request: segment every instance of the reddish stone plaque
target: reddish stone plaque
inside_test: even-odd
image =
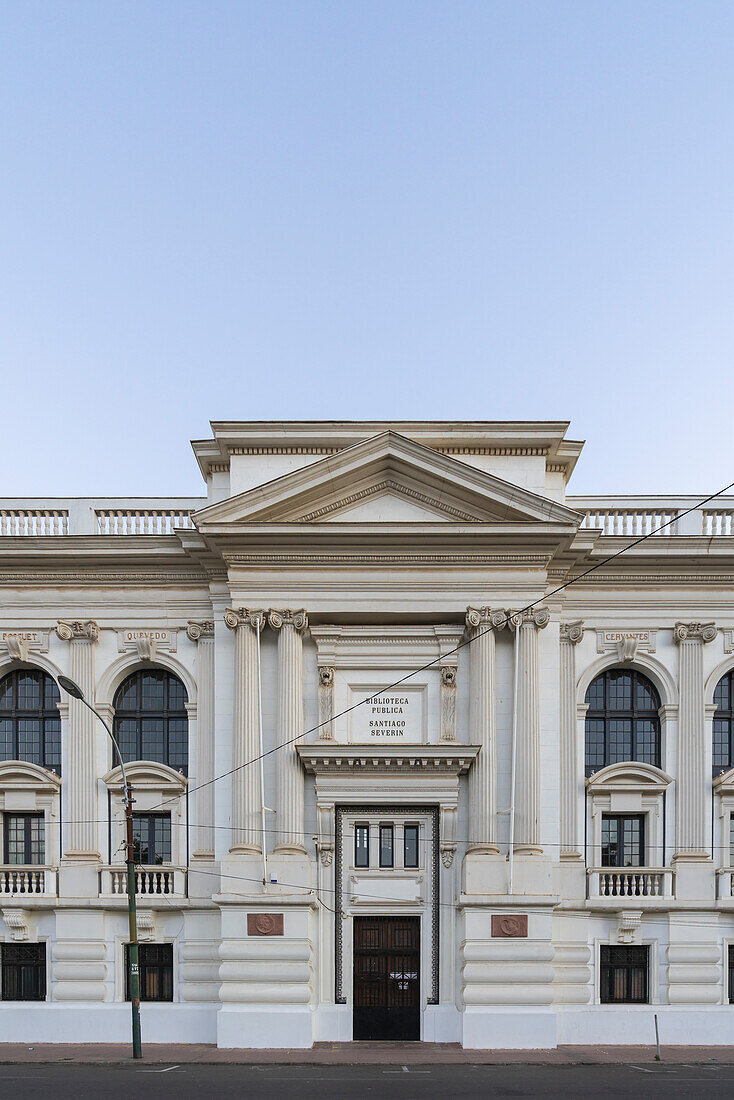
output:
[[[247,913],[247,932],[249,936],[284,936],[284,919],[282,913],[263,913],[259,914]]]
[[[527,914],[493,914],[491,918],[491,933],[493,937],[520,938],[528,936],[528,918]]]

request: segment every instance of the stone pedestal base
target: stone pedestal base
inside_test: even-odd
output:
[[[462,1045],[464,1049],[551,1049],[557,1047],[557,1019],[553,1009],[541,1009],[533,1007],[490,1007],[467,1006],[462,1013]]]
[[[221,1048],[284,1048],[307,1049],[313,1046],[313,1014],[309,1007],[290,1007],[225,1005],[217,1013],[217,1046]]]
[[[478,850],[469,850],[464,857],[463,866],[463,893],[468,894],[504,894],[507,890],[507,862],[504,856]]]
[[[91,853],[80,856],[68,854],[62,859],[59,869],[58,891],[60,897],[85,899],[99,897],[100,884],[99,873],[101,866],[101,859],[98,853]]]
[[[672,865],[675,872],[675,896],[677,901],[690,900],[713,903],[716,895],[716,878],[714,866],[710,857],[692,858],[677,855],[673,858]]]

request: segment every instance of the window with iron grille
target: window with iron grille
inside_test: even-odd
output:
[[[645,865],[645,815],[618,815],[604,814],[602,818],[602,842],[601,863],[602,867],[640,867]]]
[[[114,698],[114,730],[124,762],[148,760],[168,765],[184,774],[188,773],[188,732],[187,693],[184,685],[178,677],[164,669],[138,669],[119,686]]]
[[[139,944],[139,961],[140,1001],[173,1002],[173,945],[160,943]],[[131,999],[129,984],[129,945],[125,945],[125,965],[126,1001]]]
[[[600,949],[600,1002],[609,1004],[648,1003],[648,982],[649,950],[648,946],[610,946],[602,945]]]
[[[623,669],[609,669],[593,680],[586,693],[587,708],[585,727],[586,752],[585,759],[587,776],[612,763],[635,760],[660,767],[660,699],[657,691],[649,679],[635,670]]]
[[[46,999],[46,943],[3,943],[0,947],[2,978],[2,1001],[42,1001]]]
[[[734,764],[734,669],[726,674],[718,683],[715,690],[713,700],[716,707],[713,719],[713,733],[712,756],[713,773],[714,777],[730,769]]]
[[[171,862],[171,818],[169,813],[133,813],[133,856],[135,864],[150,865],[159,865]]]
[[[43,813],[26,814],[5,813],[3,817],[4,835],[4,860],[6,864],[19,865],[43,865],[45,861],[45,826]]]
[[[40,765],[58,774],[61,772],[61,720],[57,705],[60,698],[59,690],[53,678],[40,669],[15,669],[0,680],[0,760],[21,760]]]

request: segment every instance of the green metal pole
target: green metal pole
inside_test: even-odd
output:
[[[131,1000],[133,1059],[142,1059],[140,1016],[140,991],[139,958],[136,911],[136,891],[133,842],[132,796],[128,788],[126,792],[126,816],[127,882],[129,926],[128,968],[128,982]]]

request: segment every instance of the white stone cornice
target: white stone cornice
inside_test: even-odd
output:
[[[349,745],[298,744],[295,749],[306,772],[316,775],[339,773],[360,774],[401,774],[408,780],[423,774],[460,775],[469,770],[480,751],[480,746],[451,744],[397,748],[391,745],[357,746]]]

